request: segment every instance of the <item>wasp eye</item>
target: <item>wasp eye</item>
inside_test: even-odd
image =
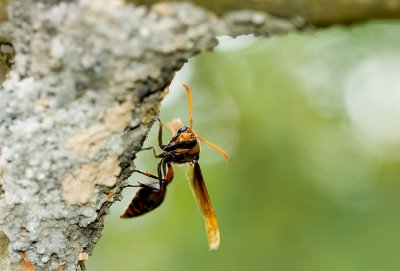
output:
[[[177,134],[179,134],[183,132],[187,131],[188,127],[184,126],[180,128],[177,132]]]

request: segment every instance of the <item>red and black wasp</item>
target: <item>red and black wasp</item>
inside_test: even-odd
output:
[[[218,151],[228,160],[228,156],[224,150],[212,143],[200,137],[193,131],[192,108],[192,97],[191,92],[188,86],[184,84],[183,85],[188,95],[190,114],[190,127],[181,125],[181,127],[175,131],[170,141],[165,146],[162,142],[162,136],[163,124],[160,120],[158,136],[158,143],[162,151],[158,154],[155,147],[145,148],[141,150],[152,149],[155,157],[161,159],[158,165],[157,172],[157,176],[149,173],[136,170],[134,171],[159,181],[147,184],[141,183],[135,186],[140,187],[128,207],[121,216],[121,218],[129,218],[139,216],[145,214],[158,207],[164,200],[167,186],[171,183],[174,176],[172,164],[180,164],[189,163],[189,182],[194,196],[205,221],[209,249],[212,250],[218,249],[220,242],[220,237],[218,224],[215,212],[208,194],[199,163],[200,145],[200,141],[212,147]]]

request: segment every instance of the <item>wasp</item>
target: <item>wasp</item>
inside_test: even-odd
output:
[[[147,213],[158,207],[164,201],[167,186],[172,182],[174,175],[172,164],[189,164],[189,171],[188,178],[191,189],[195,199],[204,219],[205,223],[209,249],[212,250],[218,249],[220,244],[220,236],[217,218],[208,193],[201,170],[199,163],[200,151],[200,141],[212,147],[218,151],[228,160],[228,155],[223,149],[199,136],[193,130],[193,120],[192,116],[193,112],[191,91],[187,84],[182,84],[188,95],[190,118],[190,123],[189,127],[185,126],[180,123],[177,128],[177,121],[168,128],[173,132],[173,136],[167,144],[163,144],[162,140],[163,124],[159,119],[158,143],[161,150],[158,154],[155,146],[141,149],[146,150],[152,149],[154,156],[160,160],[157,167],[157,175],[152,174],[138,170],[133,170],[158,181],[147,184],[139,183],[133,186],[140,187],[128,207],[120,217],[123,218],[129,218],[139,216]]]

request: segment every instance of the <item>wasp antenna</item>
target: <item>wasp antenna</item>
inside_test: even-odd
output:
[[[192,97],[190,88],[185,84],[183,84],[183,86],[185,89],[187,93],[189,102],[190,116],[190,129],[191,131],[193,127],[192,110]]]
[[[230,160],[229,159],[228,155],[227,154],[223,149],[211,142],[206,140],[205,139],[200,137],[196,135],[195,138],[196,138],[217,150],[218,151],[223,155],[226,161]]]

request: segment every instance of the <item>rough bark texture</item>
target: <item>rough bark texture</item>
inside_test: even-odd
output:
[[[80,270],[80,263],[90,255],[102,231],[104,218],[113,202],[118,199],[134,167],[135,152],[139,150],[158,112],[159,105],[174,75],[190,57],[213,48],[216,44],[215,36],[223,34],[235,36],[250,33],[267,36],[307,28],[303,19],[280,19],[262,12],[244,11],[233,12],[220,18],[209,12],[190,4],[159,4],[150,8],[127,5],[118,0],[43,1],[13,0],[8,6],[8,19],[0,24],[0,74],[7,74],[0,91],[0,270],[29,270],[33,264],[37,270]]]

